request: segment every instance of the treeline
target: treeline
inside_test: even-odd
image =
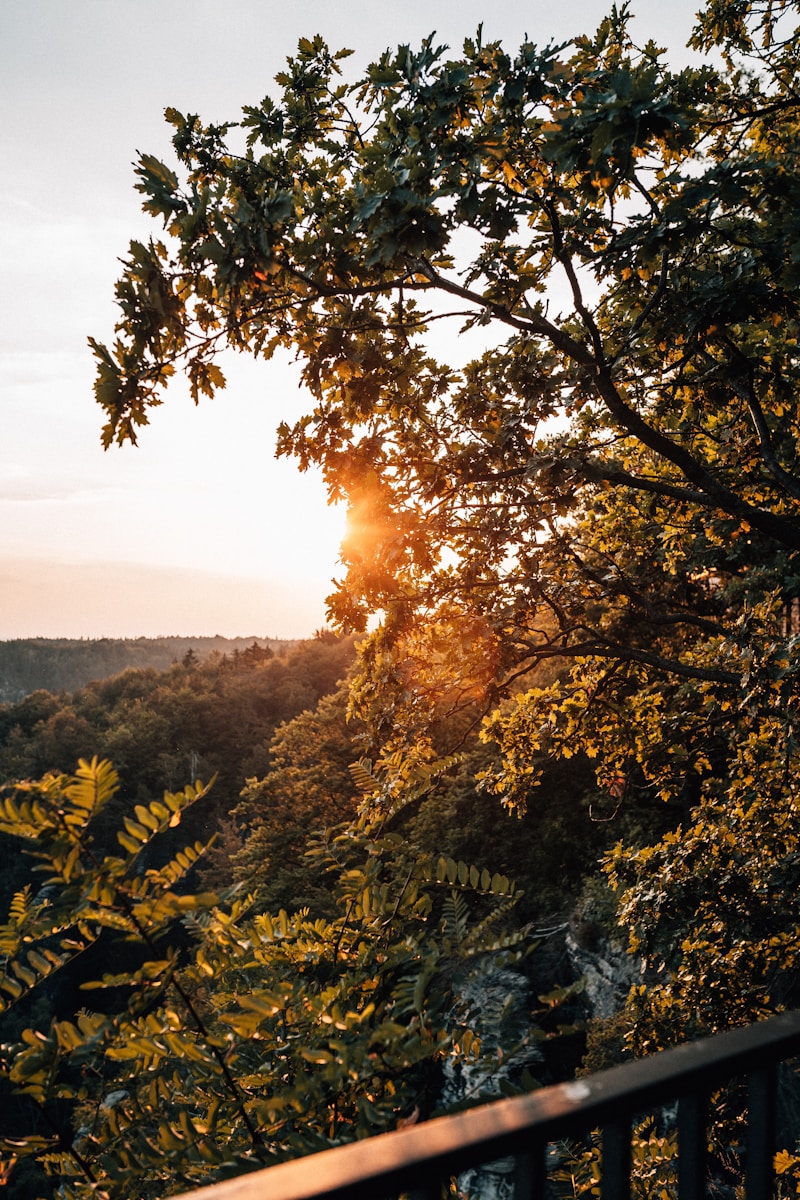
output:
[[[119,639],[57,639],[37,638],[0,641],[0,703],[15,703],[38,689],[72,692],[93,680],[105,679],[131,668],[150,668],[164,670],[191,650],[201,661],[213,654],[230,655],[241,653],[254,644],[277,653],[286,653],[296,642],[266,638],[230,638],[215,637],[178,637]]]

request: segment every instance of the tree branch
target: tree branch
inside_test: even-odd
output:
[[[796,500],[800,500],[800,481],[785,470],[776,458],[770,430],[762,407],[756,393],[753,364],[735,344],[726,332],[721,339],[733,358],[744,370],[747,382],[743,384],[736,380],[731,380],[730,385],[735,394],[747,404],[759,441],[762,461],[781,487]]]

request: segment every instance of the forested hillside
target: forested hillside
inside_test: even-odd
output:
[[[121,779],[117,800],[119,811],[129,810],[141,800],[156,797],[165,789],[178,790],[200,778],[216,782],[206,803],[193,811],[192,820],[197,836],[218,833],[236,804],[247,777],[265,774],[270,762],[269,744],[277,727],[314,705],[348,674],[354,655],[352,640],[321,635],[279,656],[255,643],[230,655],[215,652],[203,662],[191,650],[165,670],[150,668],[131,669],[68,694],[35,691],[17,704],[0,705],[0,782],[40,776],[50,771],[70,773],[81,758],[104,757],[113,761]],[[0,892],[7,903],[16,888],[18,859],[5,853]]]
[[[201,663],[191,652],[165,670],[131,669],[68,694],[38,690],[16,704],[0,705],[0,785],[57,773],[69,775],[81,759],[102,758],[112,762],[119,778],[111,814],[123,814],[167,790],[178,791],[199,779],[215,781],[206,798],[182,822],[180,835],[216,838],[199,870],[219,887],[236,881],[257,893],[267,908],[297,910],[314,897],[316,909],[331,897],[313,862],[303,858],[310,837],[336,825],[358,807],[359,789],[350,769],[369,754],[372,744],[363,722],[348,715],[350,679],[356,661],[353,640],[323,633],[280,656],[255,644],[230,656],[214,654]],[[554,764],[532,810],[521,820],[478,791],[474,777],[499,761],[463,719],[445,715],[439,735],[443,743],[457,739],[463,750],[429,797],[426,792],[398,818],[411,844],[445,850],[453,858],[475,861],[516,878],[523,915],[540,920],[564,913],[571,906],[584,876],[593,873],[600,849],[609,842],[605,822],[589,819],[589,801],[601,817],[614,803],[598,794],[586,762],[578,758],[566,767]],[[30,869],[6,839],[0,838],[0,897],[7,905]],[[625,813],[626,828],[648,817]]]
[[[268,638],[167,637],[127,639],[55,639],[37,638],[0,641],[0,703],[13,703],[36,690],[73,691],[94,680],[102,680],[130,668],[153,668],[161,671],[191,651],[200,661],[213,653],[231,655],[244,651],[252,644],[269,648],[278,653],[287,650],[294,643]]]

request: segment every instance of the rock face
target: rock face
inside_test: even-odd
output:
[[[458,1177],[459,1194],[474,1200],[515,1200],[515,1159],[509,1157],[469,1171]]]
[[[481,1040],[481,1059],[475,1063],[451,1062],[445,1064],[441,1101],[448,1107],[470,1102],[495,1100],[504,1094],[504,1086],[517,1080],[525,1068],[540,1065],[543,1060],[540,1050],[530,1038],[530,985],[523,974],[488,961],[463,981],[459,991],[459,1010],[454,1015],[460,1023],[466,1024]],[[504,1158],[466,1172],[458,1178],[459,1193],[474,1200],[514,1200],[514,1158]]]
[[[497,967],[489,961],[465,979],[459,989],[459,1007],[454,1017],[473,1031],[480,1039],[482,1051],[481,1059],[474,1063],[450,1062],[445,1064],[442,1103],[449,1106],[479,1099],[495,1098],[503,1093],[503,1084],[519,1076],[524,1068],[543,1061],[537,1045],[529,1040],[530,1029],[529,982],[522,973],[503,967]]]
[[[517,1084],[526,1067],[534,1074],[548,1073],[548,1065],[537,1041],[531,1037],[531,1009],[537,1006],[530,981],[520,972],[487,960],[473,973],[463,979],[458,989],[459,1004],[453,1020],[470,1028],[481,1040],[481,1058],[473,1063],[454,1060],[445,1064],[441,1103],[448,1108],[468,1103],[486,1102],[507,1094],[508,1085]],[[612,1017],[622,1007],[633,984],[641,981],[641,962],[604,938],[598,938],[592,949],[580,944],[574,933],[562,925],[553,944],[568,980],[583,980],[583,990],[579,998],[587,1019]],[[505,1157],[464,1173],[458,1179],[459,1194],[474,1200],[515,1200],[515,1159]]]
[[[568,930],[565,940],[566,948],[576,976],[584,980],[584,999],[591,1018],[609,1018],[621,1009],[633,984],[641,981],[641,961],[604,939],[595,950],[589,950],[579,944],[572,932]]]

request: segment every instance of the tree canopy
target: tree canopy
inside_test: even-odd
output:
[[[668,800],[727,855],[756,810],[761,829],[796,822],[796,722],[800,603],[800,466],[797,448],[799,164],[797,4],[786,0],[708,0],[690,37],[699,62],[673,71],[656,45],[632,43],[626,6],[565,46],[524,44],[515,53],[475,35],[455,56],[433,40],[388,52],[348,83],[344,51],[332,52],[320,38],[303,40],[277,81],[279,91],[221,126],[168,109],[177,161],[173,167],[145,154],[136,168],[145,209],[163,223],[164,235],[132,246],[116,291],[121,315],[113,347],[94,342],[106,445],[135,438],[174,372],[186,372],[195,401],[225,385],[217,354],[226,346],[267,358],[281,349],[297,355],[310,410],[295,426],[280,425],[280,451],[323,470],[332,497],[351,505],[345,576],[331,598],[331,613],[345,627],[361,630],[376,611],[384,620],[366,645],[353,703],[384,739],[382,769],[391,771],[399,744],[437,754],[436,713],[482,702],[504,758],[483,780],[511,804],[524,804],[546,754],[593,758],[599,784],[622,803],[634,792]],[[611,864],[630,915],[660,858],[652,853],[627,870]],[[768,1005],[777,951],[758,970],[749,1012]],[[711,891],[716,921],[741,921],[741,895],[728,900],[716,882]],[[515,680],[551,658],[561,666],[550,684],[525,690]],[[690,953],[696,901],[687,899],[673,923]],[[700,1023],[725,1023],[723,1004]]]

